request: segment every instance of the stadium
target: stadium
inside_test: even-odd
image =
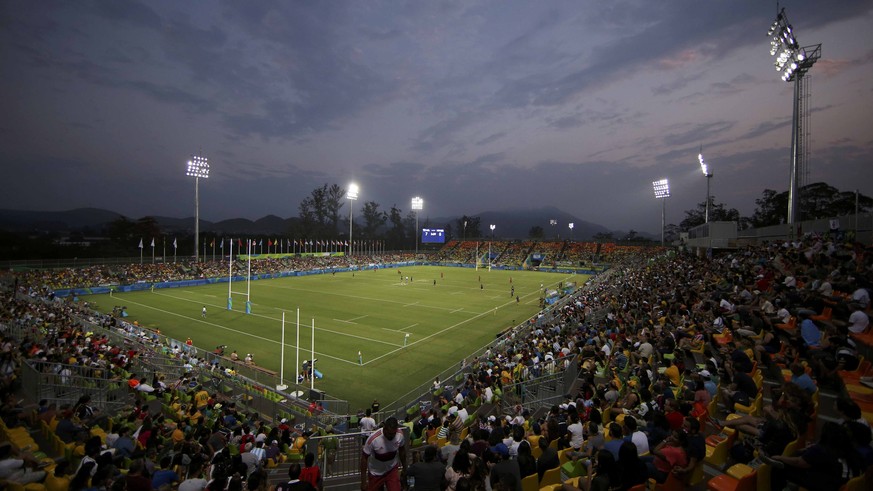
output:
[[[0,96],[13,122],[2,130],[9,167],[0,205],[0,489],[19,491],[105,490],[258,491],[318,490],[415,491],[873,490],[873,212],[869,189],[869,103],[868,71],[870,4],[851,0],[839,8],[799,2],[804,34],[822,36],[840,57],[825,58],[821,44],[801,45],[785,10],[729,3],[541,5],[525,2],[341,3],[92,4],[4,8],[9,69]],[[769,45],[771,58],[760,64],[783,79],[765,81],[747,60]],[[812,114],[823,148],[810,155]],[[178,150],[200,146],[181,172]],[[824,74],[813,98],[808,75]],[[737,210],[714,197],[746,203]]]

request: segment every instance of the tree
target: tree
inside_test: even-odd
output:
[[[453,227],[451,223],[446,223],[448,224],[445,224],[443,228],[444,228],[445,238],[447,241],[455,238],[454,233]]]
[[[133,241],[136,234],[136,225],[125,216],[121,216],[110,223],[108,227],[108,233],[110,240],[122,248],[129,247],[131,241]]]
[[[786,216],[787,204],[787,192],[781,194],[771,189],[765,189],[762,194],[762,197],[755,200],[756,208],[751,218],[752,226],[761,227],[776,225],[783,222]]]
[[[854,214],[856,196],[854,192],[842,192],[824,182],[819,182],[806,185],[799,190],[800,200],[800,220],[822,219]],[[770,189],[764,189],[761,198],[754,200],[757,206],[750,222],[756,227],[770,226],[784,223],[787,217],[788,201],[788,191],[779,193]],[[867,196],[858,194],[858,208],[861,213],[873,211],[873,199]]]
[[[327,191],[326,201],[327,215],[329,219],[332,233],[333,231],[332,237],[338,233],[339,217],[339,212],[344,204],[343,199],[347,191],[336,184],[333,184]]]
[[[414,211],[410,210],[403,219],[403,223],[406,237],[410,245],[409,247],[414,249],[417,241],[416,237],[420,234],[420,230],[416,230],[416,214]]]
[[[385,212],[379,210],[379,204],[373,201],[368,201],[364,203],[362,214],[364,219],[364,224],[361,233],[363,238],[375,238],[378,231],[386,222],[388,217]]]
[[[151,239],[160,237],[162,233],[156,219],[151,216],[146,216],[137,220],[136,225],[136,233],[144,240],[144,244],[148,245],[151,241]]]
[[[544,231],[542,227],[537,225],[530,228],[528,235],[529,238],[540,239],[544,238]]]
[[[714,197],[710,197],[711,201],[709,216],[709,221],[731,221],[740,222],[740,213],[734,208],[727,209],[725,203],[716,203]],[[681,231],[687,231],[695,227],[705,223],[706,211],[706,201],[698,203],[696,209],[685,211],[686,217],[680,224]]]
[[[464,215],[456,221],[457,229],[462,232],[462,238],[477,238],[481,237],[480,224],[480,217],[471,217]]]
[[[388,220],[391,224],[387,234],[387,239],[388,247],[395,250],[399,249],[403,249],[407,242],[406,239],[406,229],[403,218],[401,214],[401,210],[394,204],[391,208],[388,215]]]

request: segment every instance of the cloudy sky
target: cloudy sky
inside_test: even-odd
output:
[[[553,205],[580,218],[614,228],[659,231],[661,206],[652,196],[652,180],[669,177],[673,196],[667,203],[667,223],[679,223],[685,211],[705,199],[706,185],[696,159],[700,146],[713,171],[712,192],[716,200],[750,215],[764,188],[786,191],[788,182],[792,87],[775,72],[766,31],[776,15],[776,2],[759,0],[517,1],[57,1],[8,0],[0,4],[0,208],[46,210],[101,206],[136,218],[144,215],[193,216],[193,181],[183,175],[187,159],[197,151],[211,159],[212,177],[201,185],[201,218],[215,220],[235,217],[296,216],[300,199],[320,184],[360,184],[360,199],[408,210],[413,195],[425,198],[422,218]],[[868,0],[813,1],[782,0],[801,46],[822,43],[823,56],[810,73],[810,182],[825,181],[839,188],[873,195],[870,167],[873,143],[873,4]]]

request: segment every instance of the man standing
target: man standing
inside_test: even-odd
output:
[[[361,418],[359,424],[362,432],[364,436],[364,443],[368,439],[371,434],[376,430],[377,426],[375,419],[371,416],[373,412],[368,408],[365,413],[365,416]]]
[[[404,475],[406,471],[405,439],[402,432],[398,431],[398,420],[394,417],[390,417],[385,422],[382,428],[373,433],[367,440],[363,447],[360,465],[361,477],[361,491],[376,491],[385,486],[387,491],[400,491],[401,486],[398,466],[402,466]]]
[[[205,305],[204,305],[202,309],[201,317],[204,318],[206,318],[207,309]]]

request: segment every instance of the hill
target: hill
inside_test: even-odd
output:
[[[624,232],[610,230],[602,225],[583,220],[555,207],[545,207],[537,209],[496,210],[476,214],[480,219],[480,231],[483,237],[490,236],[489,224],[495,224],[494,237],[504,239],[520,239],[527,238],[532,227],[539,226],[544,230],[544,238],[549,239],[573,237],[578,240],[591,240],[596,234],[612,232],[616,238],[622,237]],[[115,211],[93,208],[81,208],[65,211],[0,210],[0,229],[14,234],[66,233],[80,232],[93,236],[104,235],[109,223],[123,216]],[[274,215],[268,215],[254,221],[243,218],[233,218],[215,222],[200,220],[200,231],[224,235],[285,235],[299,218],[295,217],[284,218]],[[180,232],[191,234],[194,229],[194,217],[182,218],[155,216],[158,226],[167,233]],[[425,219],[433,227],[443,227],[450,223],[455,229],[459,216],[429,218]],[[569,222],[574,224],[572,234],[568,226]],[[557,220],[557,225],[550,225],[550,220]]]

